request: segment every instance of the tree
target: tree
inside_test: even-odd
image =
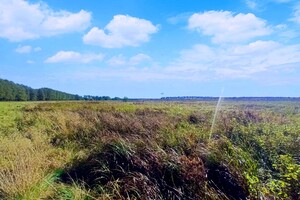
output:
[[[128,102],[129,98],[125,96],[123,99],[124,102]]]
[[[29,100],[32,101],[36,101],[37,99],[37,91],[33,89],[31,89],[29,93]]]
[[[38,101],[51,100],[79,100],[83,98],[79,95],[75,95],[55,90],[49,88],[33,89],[27,86],[14,83],[14,82],[2,79],[0,79],[0,101],[24,101],[29,100],[33,101],[40,100]]]
[[[45,96],[44,91],[43,89],[38,89],[37,96],[37,100],[42,101],[44,101],[45,100]]]

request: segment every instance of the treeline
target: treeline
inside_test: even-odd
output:
[[[129,99],[126,97],[122,98],[116,97],[112,98],[108,96],[100,96],[84,95],[83,97],[78,95],[71,94],[47,88],[34,89],[30,87],[21,84],[17,84],[11,81],[5,80],[0,78],[0,101],[46,101],[69,100],[76,100],[99,101],[111,100],[120,101],[126,101]]]
[[[300,97],[222,97],[223,100],[228,101],[300,101]],[[195,96],[180,96],[178,97],[162,97],[161,100],[168,101],[209,101],[216,101],[220,98],[219,97]]]
[[[127,101],[130,100],[126,97],[123,98],[117,97],[112,98],[108,96],[96,96],[88,95],[84,95],[83,98],[85,100],[100,101],[114,100],[118,101],[122,100],[123,101]]]
[[[55,90],[48,88],[33,89],[27,86],[19,84],[14,83],[14,82],[2,79],[0,79],[0,101],[41,101],[62,100],[80,100],[83,98],[80,96],[67,93]]]

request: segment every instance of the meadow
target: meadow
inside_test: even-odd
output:
[[[192,102],[122,102],[102,101],[98,102],[72,101],[68,102],[0,102],[0,199],[18,199],[22,200],[49,199],[169,199],[300,199],[300,102],[222,102],[212,129],[212,124],[216,102],[196,101]]]

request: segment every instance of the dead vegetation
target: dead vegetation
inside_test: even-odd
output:
[[[31,105],[24,108],[22,117],[18,118],[17,125],[19,131],[17,139],[5,137],[1,139],[0,153],[7,156],[0,159],[0,197],[6,199],[21,198],[25,199],[33,195],[37,198],[58,199],[247,199],[270,198],[291,198],[298,197],[297,190],[299,163],[293,159],[299,152],[298,125],[293,124],[294,129],[288,128],[296,119],[281,113],[236,109],[221,110],[217,118],[217,124],[210,141],[209,137],[213,110],[202,110],[191,105],[178,105],[115,103],[88,103],[50,103]],[[289,169],[282,166],[285,158],[289,164]]]

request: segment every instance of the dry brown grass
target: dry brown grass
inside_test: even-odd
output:
[[[96,102],[72,103],[64,102],[62,103],[43,103],[26,107],[22,116],[17,120],[18,132],[13,135],[0,136],[0,199],[11,199],[18,197],[25,199],[37,199],[41,198],[52,199],[208,199],[240,199],[265,197],[257,193],[263,185],[265,193],[272,197],[277,197],[267,185],[269,177],[278,179],[271,170],[270,166],[275,163],[277,152],[289,152],[293,157],[299,150],[298,129],[291,125],[288,117],[277,113],[255,110],[223,109],[218,115],[212,139],[208,141],[213,111],[205,108],[201,108],[204,104],[195,105],[191,104],[118,103],[112,102]],[[57,181],[52,175],[58,169],[63,169],[65,173]],[[298,166],[291,161],[290,166]],[[264,170],[265,176],[258,170]],[[286,129],[288,125],[295,128]],[[288,170],[286,175],[292,176]],[[279,138],[272,138],[275,134]],[[298,118],[294,118],[295,124]]]
[[[68,153],[54,149],[45,142],[45,138],[38,138],[36,134],[35,137],[30,139],[23,137],[19,135],[9,137],[0,138],[0,153],[1,157],[0,164],[0,195],[8,199],[12,199],[21,196],[26,197],[32,192],[36,192],[34,188],[36,186],[43,182],[47,174],[53,170],[63,166],[64,160],[68,157]]]
[[[5,138],[1,139],[1,145],[0,149],[1,155],[6,155],[1,159],[0,176],[0,191],[6,196],[11,197],[15,197],[21,194],[25,194],[28,190],[42,180],[45,174],[44,165],[48,162],[45,156],[45,149],[37,149],[32,143],[29,139],[16,137],[12,141]]]

